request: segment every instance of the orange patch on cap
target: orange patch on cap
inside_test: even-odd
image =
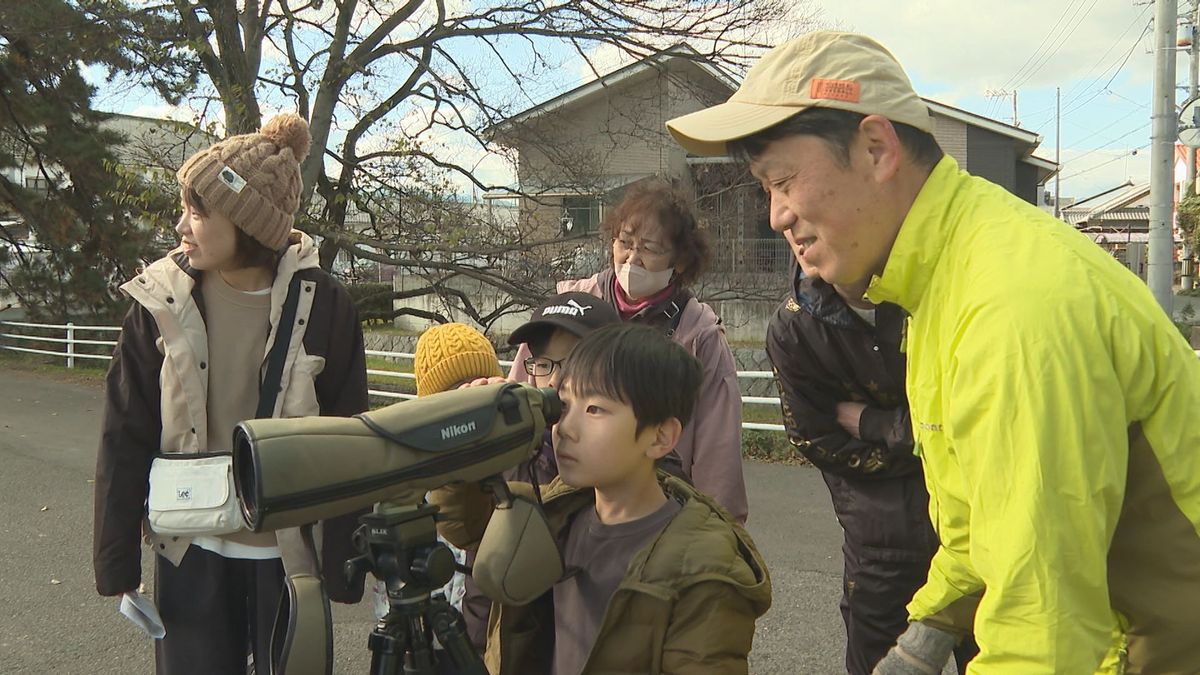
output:
[[[810,86],[810,99],[823,99],[838,100],[853,103],[859,103],[862,86],[856,81],[848,80],[812,79]]]

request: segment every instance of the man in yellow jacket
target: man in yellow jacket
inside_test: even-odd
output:
[[[926,466],[931,518],[941,540],[927,580],[909,605],[911,626],[877,668],[877,674],[937,672],[957,637],[972,625],[981,650],[970,673],[1200,673],[1200,428],[1200,362],[1141,282],[1083,235],[993,184],[962,172],[932,139],[930,114],[892,54],[868,37],[818,31],[776,48],[762,58],[728,102],[667,122],[675,138],[694,155],[740,155],[769,194],[771,227],[784,235],[796,255],[831,284],[849,284],[869,277],[868,300],[898,304],[909,312],[907,383],[917,449]]]

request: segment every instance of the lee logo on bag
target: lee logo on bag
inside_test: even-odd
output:
[[[192,491],[190,487],[183,487],[181,488],[177,488],[177,493],[176,497],[177,501],[190,501],[192,497]]]

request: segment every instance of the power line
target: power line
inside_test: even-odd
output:
[[[1082,144],[1087,141],[1123,121],[1133,115],[1142,112],[1139,110],[1135,110],[1128,113],[1124,116],[1108,124],[1085,137],[1075,142],[1077,144]]]
[[[1056,55],[1063,45],[1070,40],[1070,39],[1097,4],[1099,0],[1093,0],[1091,5],[1085,10],[1078,14],[1078,18],[1063,39],[1057,42],[1053,50],[1046,53],[1043,58],[1034,65],[1019,82],[1013,85],[1013,88],[1018,88],[1027,82],[1031,78],[1052,58]]]
[[[1112,139],[1101,145],[1086,152],[1078,157],[1074,158],[1069,161],[1077,161],[1096,152],[1104,149],[1117,142],[1137,133],[1144,131],[1151,123],[1148,121],[1138,127],[1132,130]]]
[[[1149,146],[1149,142],[1146,145],[1140,146],[1102,163],[1081,171],[1069,175],[1060,179],[1064,182],[1071,179],[1091,172],[1122,159],[1136,155],[1138,151],[1142,150]]]
[[[1058,19],[1043,38],[1040,44],[1039,44],[1013,76],[1006,80],[999,90],[1005,90],[1025,69],[1036,57],[1050,38],[1058,29],[1063,20],[1071,9],[1071,5],[1068,5],[1060,15]],[[1082,5],[1083,0],[1079,0],[1077,7]]]
[[[1074,106],[1063,112],[1064,116],[1078,110],[1104,92],[1121,72],[1141,40],[1150,30],[1152,24],[1148,24],[1135,42],[1131,46],[1116,69],[1102,87],[1097,90],[1089,97],[1085,100],[1077,102]],[[1103,76],[1103,72],[1097,79]]]
[[[1082,108],[1106,91],[1146,109],[1146,105],[1112,92],[1109,86],[1115,78],[1123,69],[1134,51],[1151,28],[1152,24],[1147,21],[1142,31],[1132,43],[1126,53],[1112,63],[1080,90],[1081,84],[1122,40],[1144,15],[1151,5],[1147,5],[1133,20],[1113,43],[1105,53],[1073,87],[1064,94],[1063,110],[1061,114],[1064,118]],[[1025,115],[1026,119],[1035,119],[1040,115],[1050,113],[1046,119],[1036,125],[1035,132],[1039,132],[1054,120],[1055,106]],[[1095,89],[1101,80],[1115,68],[1116,68],[1103,88]],[[1072,96],[1071,92],[1077,92]]]
[[[1009,84],[1014,91],[1027,81],[1051,58],[1061,49],[1062,44],[1068,40],[1094,6],[1098,0],[1094,0],[1087,10],[1082,12],[1084,0],[1080,0],[1077,4],[1067,6],[1037,47],[1018,70],[999,89],[989,107],[989,114],[993,117],[997,115],[1000,98],[1011,93]]]
[[[1090,77],[1095,70],[1122,41],[1131,29],[1141,20],[1152,5],[1148,4],[1134,18],[1111,44],[1101,57],[1095,62],[1084,76],[1080,78],[1072,88],[1065,92],[1064,97],[1068,98],[1072,96],[1086,78]],[[1092,84],[1095,84],[1111,66],[1111,65],[1093,80]],[[1140,35],[1135,42],[1135,46],[1143,38]],[[1149,22],[1146,23],[1146,30],[1150,26]],[[1086,92],[1087,87],[1083,88]]]

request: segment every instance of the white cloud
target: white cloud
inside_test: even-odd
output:
[[[1038,0],[1012,0],[1005,2],[974,0],[918,0],[897,3],[892,0],[819,0],[828,18],[850,30],[869,34],[890,49],[915,79],[969,86],[981,95],[987,88],[1050,87],[1080,78],[1094,78],[1107,66],[1123,58],[1152,16],[1148,5],[1134,5],[1129,2],[1046,2]],[[1152,57],[1144,53],[1149,37],[1133,49],[1123,72],[1148,80]]]

